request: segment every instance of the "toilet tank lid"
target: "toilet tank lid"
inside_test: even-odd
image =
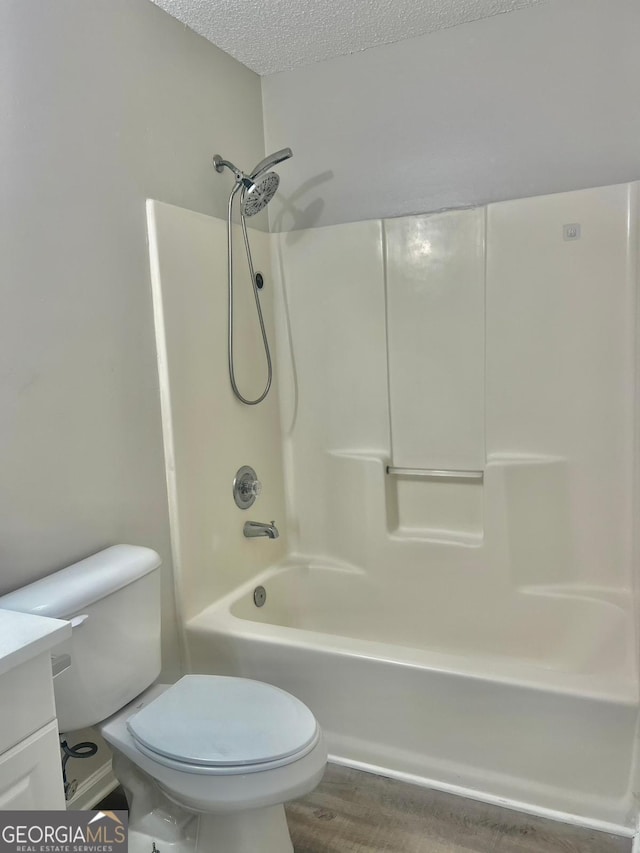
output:
[[[124,587],[161,566],[161,557],[150,548],[120,544],[105,549],[91,556],[19,589],[0,597],[0,609],[10,610],[55,618],[70,617],[89,605]]]

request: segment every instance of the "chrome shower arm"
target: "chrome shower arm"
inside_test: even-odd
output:
[[[232,162],[227,160],[216,154],[212,159],[214,167],[218,173],[222,173],[225,167],[229,169],[234,174],[237,184],[241,184],[247,187],[252,186],[252,180],[248,177],[236,166]]]

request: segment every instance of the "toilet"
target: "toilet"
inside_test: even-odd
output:
[[[299,699],[274,686],[245,678],[191,674],[170,685],[154,683],[160,673],[160,558],[156,552],[139,546],[116,545],[0,598],[0,608],[69,620],[72,626],[72,638],[56,648],[54,688],[59,729],[62,733],[95,726],[113,751],[113,771],[127,794],[129,805],[129,849],[135,853],[293,853],[283,803],[311,792],[321,780],[328,759],[321,730],[311,711]]]

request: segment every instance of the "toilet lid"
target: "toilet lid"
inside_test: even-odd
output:
[[[266,763],[281,760],[295,755],[310,745],[318,736],[317,722],[309,709],[298,699],[274,686],[243,678],[200,675],[186,675],[126,722],[132,736],[140,745],[156,755],[201,767],[225,767]]]

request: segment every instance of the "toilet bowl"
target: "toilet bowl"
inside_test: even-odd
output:
[[[61,732],[96,726],[113,751],[113,771],[127,793],[129,808],[129,850],[133,853],[290,853],[294,852],[285,818],[284,803],[310,792],[321,780],[327,759],[322,733],[312,713],[300,700],[274,686],[242,678],[207,675],[187,675],[173,685],[153,684],[160,671],[160,558],[153,550],[119,544],[0,598],[0,608],[71,620],[72,638],[55,651],[70,663],[54,680],[56,710]]]
[[[114,769],[127,793],[130,807],[129,840],[132,853],[151,853],[154,843],[159,850],[223,853],[289,853],[293,850],[282,804],[310,792],[320,782],[328,757],[316,719],[301,701],[276,687],[247,679],[189,674],[173,685],[155,685],[129,705],[99,725],[98,730],[115,753]]]

